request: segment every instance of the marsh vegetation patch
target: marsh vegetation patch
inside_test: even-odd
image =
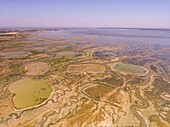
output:
[[[82,53],[71,51],[63,51],[65,52],[61,52],[57,54],[58,57],[62,57],[71,58],[78,57],[82,55]]]
[[[7,41],[8,40],[0,40],[0,43]]]
[[[99,80],[96,80],[96,81],[106,85],[110,85],[114,87],[118,87],[122,86],[124,81],[123,78],[115,74],[114,74],[112,75],[111,75]]]
[[[151,89],[145,89],[145,95],[149,101],[151,101],[157,111],[164,119],[165,120],[170,123],[170,116],[169,118],[170,108],[169,106],[170,102],[169,98],[170,96],[170,83],[166,81],[161,77],[155,77],[155,78],[152,84],[151,83],[152,87],[149,88]]]
[[[96,100],[100,100],[102,98],[109,92],[112,90],[113,90],[113,88],[108,86],[102,85],[95,85],[97,86],[93,86],[84,90],[85,93],[91,98]]]
[[[111,51],[100,51],[102,52],[98,51],[96,52],[95,53],[94,51],[93,56],[98,57],[102,57],[100,58],[105,57],[117,56],[117,54]]]
[[[18,58],[22,57],[27,56],[31,53],[28,52],[20,51],[18,52],[8,52],[0,53],[0,55],[5,57],[7,59]]]
[[[143,66],[147,63],[157,62],[156,61],[156,60],[152,58],[128,58],[124,60],[123,59],[123,63],[129,64],[140,65],[138,66]]]

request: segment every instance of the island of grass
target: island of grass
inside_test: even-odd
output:
[[[57,54],[59,55],[57,56],[62,57],[71,58],[78,57],[82,55],[82,53],[71,51],[64,51]]]
[[[93,56],[98,57],[108,57],[117,56],[117,54],[111,51],[100,51],[102,52],[98,51],[96,52],[95,53],[94,51]]]
[[[0,43],[7,41],[8,40],[0,40]]]
[[[29,78],[25,78],[23,79],[22,79],[13,83],[9,86],[9,91],[14,94],[13,99],[13,103],[15,108],[17,109],[21,109],[30,107],[35,106],[45,101],[50,95],[52,91],[52,89],[50,85],[41,81],[37,81]]]
[[[94,85],[94,86],[87,88],[84,90],[84,93],[91,98],[96,100],[100,100],[102,98],[108,93],[113,90],[113,87],[102,85]]]
[[[130,64],[119,63],[115,63],[117,64],[114,64],[113,69],[121,73],[126,74],[141,75],[143,75],[147,73],[147,69],[143,68],[145,67]]]

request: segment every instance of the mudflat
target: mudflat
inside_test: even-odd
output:
[[[27,108],[33,106],[35,106],[41,103],[47,99],[51,93],[52,91],[52,89],[50,85],[44,82],[35,80],[29,78],[26,78],[22,79],[13,83],[9,86],[9,91],[14,94],[13,99],[13,101],[15,108],[20,109]]]

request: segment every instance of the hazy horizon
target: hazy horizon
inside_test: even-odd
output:
[[[23,26],[16,27],[12,27],[14,26],[10,27],[12,26],[2,27],[0,25],[0,29],[22,29],[26,28],[24,29],[28,28],[32,28],[33,30],[33,28],[42,29],[75,29],[73,28],[77,29],[81,28],[80,29],[82,28],[83,29],[89,29],[87,28],[92,29],[148,29],[149,31],[149,29],[153,30],[151,29],[155,30],[163,29],[167,30],[165,29],[169,30],[170,28],[170,27],[165,28],[161,27],[99,27],[101,26],[97,27],[90,26],[88,27],[89,26],[85,27],[74,26],[76,27],[72,26],[74,27],[70,26],[61,26],[63,27],[58,26],[60,27],[56,26],[58,27],[53,26],[47,27],[49,26],[32,26],[34,27],[30,26],[22,27]]]
[[[50,0],[49,1],[43,0],[38,0],[34,1],[32,0],[27,1],[17,0],[13,1],[7,0],[0,0],[0,12],[1,18],[0,27],[93,27],[122,28],[170,28],[170,16],[169,14],[170,10],[169,5],[170,7],[170,1],[166,0],[148,0],[150,1],[145,0],[141,1],[131,0],[107,0],[109,1],[101,0],[88,0],[84,1],[74,0],[71,1],[67,0],[58,1]]]

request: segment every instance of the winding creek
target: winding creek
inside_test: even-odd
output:
[[[145,120],[141,115],[142,114],[140,114],[138,109],[144,109],[148,107],[149,107],[149,103],[143,98],[142,97],[138,89],[137,90],[137,86],[144,86],[148,84],[151,80],[152,76],[154,73],[154,72],[150,70],[148,74],[147,74],[145,79],[143,83],[139,85],[140,84],[135,84],[131,85],[132,88],[135,92],[136,97],[142,102],[142,105],[133,105],[132,104],[131,109],[133,113],[137,118],[140,122],[140,127],[147,127],[147,124]],[[148,64],[147,63],[146,68],[149,69],[150,64]]]
[[[142,98],[139,91],[136,87],[137,86],[132,85],[132,87],[135,91],[135,93],[136,97],[142,101],[142,105],[133,105],[132,104],[131,109],[134,114],[138,119],[140,122],[140,127],[147,127],[146,123],[143,117],[138,113],[138,109],[141,109],[149,107],[149,103],[144,99]]]

